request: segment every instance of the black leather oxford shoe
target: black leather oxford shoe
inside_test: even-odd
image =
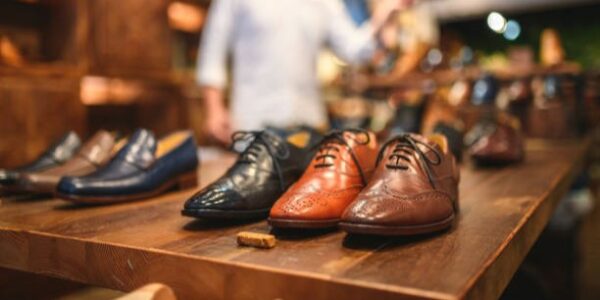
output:
[[[223,176],[191,197],[185,204],[181,214],[192,217],[214,219],[247,219],[267,217],[271,207],[287,188],[299,178],[310,161],[322,137],[315,131],[305,128],[287,132],[276,131],[271,129],[257,132],[237,132],[233,135],[234,147],[242,142],[249,143],[245,150],[241,152],[237,161]]]
[[[183,131],[175,132],[157,141],[150,131],[143,129],[138,129],[131,137],[127,143],[106,166],[88,175],[81,177],[63,177],[59,183],[57,193],[60,198],[73,202],[88,204],[102,204],[128,201],[155,196],[172,188],[189,188],[197,185],[197,168],[198,164],[197,149],[193,136],[189,131]]]
[[[81,141],[77,134],[71,131],[63,136],[34,161],[24,166],[11,170],[4,170],[0,169],[0,187],[5,188],[9,188],[17,183],[20,173],[36,172],[59,166],[63,164],[73,156],[81,145]]]

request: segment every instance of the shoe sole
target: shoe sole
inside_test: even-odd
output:
[[[297,220],[293,219],[273,218],[269,218],[268,222],[271,226],[279,228],[287,228],[310,229],[316,229],[337,227],[341,219],[319,220]]]
[[[56,188],[58,183],[54,184],[38,183],[26,180],[19,181],[18,188],[21,192],[29,193],[44,194],[51,195],[55,193],[56,192]]]
[[[494,159],[482,157],[478,157],[472,156],[471,158],[476,166],[481,167],[500,167],[512,164],[520,163],[524,160],[524,156],[517,159]]]
[[[349,233],[358,234],[380,235],[385,236],[404,236],[424,234],[436,232],[450,228],[454,222],[455,216],[454,214],[446,219],[438,222],[423,225],[403,226],[374,225],[370,224],[364,224],[345,222],[340,222],[339,227],[343,230]]]
[[[267,217],[270,211],[270,207],[266,209],[250,210],[228,210],[206,209],[183,209],[180,213],[185,216],[203,219],[263,219]]]
[[[68,194],[57,192],[55,197],[78,204],[94,205],[109,204],[133,201],[154,197],[164,193],[172,189],[179,190],[183,190],[195,187],[198,185],[198,180],[197,171],[183,174],[163,184],[158,188],[148,192],[124,195],[98,196],[85,196],[72,194]]]

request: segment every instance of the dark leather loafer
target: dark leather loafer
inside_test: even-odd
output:
[[[192,134],[186,130],[173,133],[158,141],[150,131],[143,129],[138,129],[125,145],[106,166],[88,175],[81,177],[63,177],[59,183],[57,193],[60,198],[77,203],[94,204],[102,204],[134,200],[151,197],[162,193],[172,188],[185,188],[196,186],[198,161],[196,144]]]
[[[480,166],[490,166],[503,165],[522,161],[524,158],[524,139],[516,118],[505,115],[501,115],[495,119],[489,120],[483,120],[474,127],[469,133],[467,142],[469,146],[469,153],[474,162]]]
[[[238,132],[233,135],[234,145],[244,142],[250,142],[248,146],[240,155],[236,163],[222,177],[193,196],[185,203],[182,215],[201,218],[219,218],[239,219],[267,217],[271,207],[287,188],[299,178],[310,161],[322,137],[314,131],[306,129],[300,129],[290,132],[283,133],[270,130],[255,132]]]
[[[66,162],[65,164],[38,172],[27,173],[22,175],[19,179],[19,189],[25,191],[36,193],[50,194],[55,192],[56,188],[62,176],[81,176],[93,172],[108,162],[112,156],[115,143],[115,137],[107,131],[102,130],[98,132],[83,145],[76,155]]]
[[[78,136],[75,132],[71,131],[64,135],[33,162],[24,166],[19,167],[13,170],[4,170],[0,169],[0,187],[4,188],[14,188],[14,185],[17,184],[20,174],[24,173],[41,171],[64,164],[68,160],[74,155],[81,144],[80,138]]]

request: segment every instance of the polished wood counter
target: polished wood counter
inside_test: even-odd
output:
[[[526,163],[509,167],[490,169],[475,169],[467,163],[462,169],[460,188],[461,211],[458,223],[450,230],[441,234],[409,238],[349,236],[340,231],[296,232],[276,232],[279,244],[271,251],[236,246],[236,234],[240,231],[270,232],[270,228],[265,221],[232,224],[198,221],[179,215],[183,203],[194,191],[177,192],[144,201],[109,206],[77,207],[57,199],[19,200],[3,198],[0,207],[0,267],[32,272],[127,291],[151,282],[159,282],[170,285],[180,299],[394,299],[402,298],[455,299],[491,299],[498,298],[548,221],[556,205],[582,167],[588,148],[588,142],[572,140],[554,142],[528,141]],[[200,171],[202,186],[217,178],[233,161],[233,156],[224,156],[204,163]]]

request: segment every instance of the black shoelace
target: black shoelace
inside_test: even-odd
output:
[[[315,168],[325,168],[335,165],[330,161],[338,158],[334,152],[340,153],[339,145],[348,147],[351,156],[358,169],[363,185],[367,184],[366,178],[364,174],[354,151],[344,136],[345,131],[358,134],[362,134],[366,137],[364,141],[353,139],[357,144],[366,145],[370,143],[370,137],[368,131],[361,129],[347,129],[343,130],[334,130],[329,132],[324,138],[319,148],[318,153],[314,158],[318,163],[314,164]],[[326,159],[332,159],[329,161]]]
[[[264,131],[237,131],[232,134],[233,142],[231,148],[234,149],[236,144],[238,144],[243,141],[250,143],[240,154],[240,158],[236,161],[239,163],[247,163],[252,164],[256,163],[256,159],[265,148],[271,158],[276,172],[279,178],[281,191],[285,191],[285,185],[282,168],[279,163],[279,160],[284,160],[288,158],[290,154],[289,148],[285,142],[280,142],[272,135]]]
[[[434,147],[428,144],[415,139],[409,134],[404,134],[393,138],[386,142],[382,147],[377,157],[376,164],[378,165],[383,157],[383,155],[388,146],[396,142],[396,143],[392,152],[388,157],[388,163],[386,164],[386,168],[394,170],[408,170],[408,164],[410,161],[410,155],[417,153],[419,163],[426,174],[433,188],[435,188],[433,177],[433,173],[429,165],[438,165],[441,163],[442,157],[441,153]],[[431,150],[435,155],[435,160],[432,159],[425,154],[417,145],[420,144]]]

